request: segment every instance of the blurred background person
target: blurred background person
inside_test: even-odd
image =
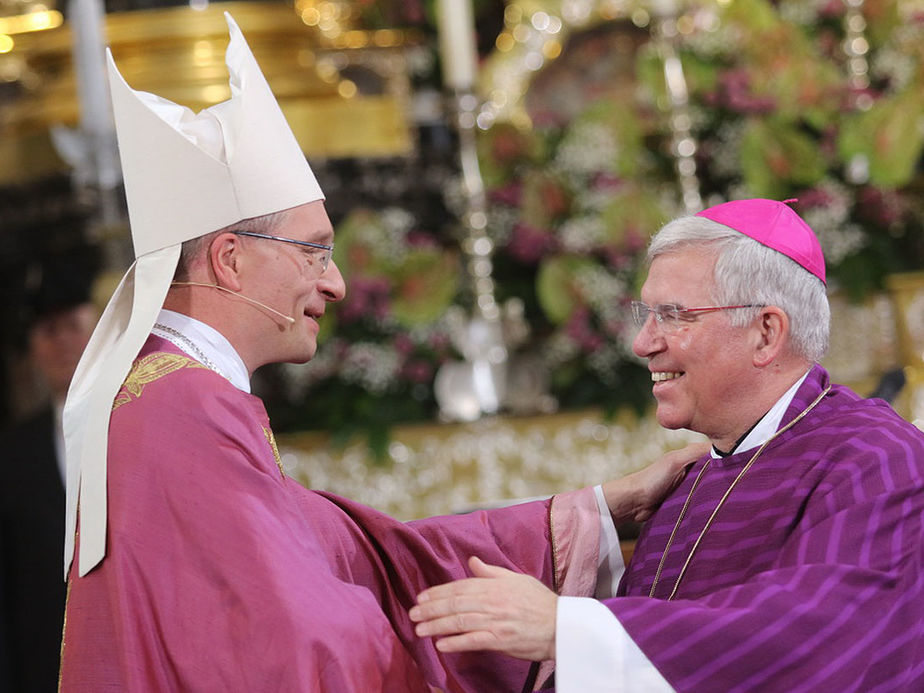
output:
[[[55,691],[57,686],[66,585],[61,576],[65,505],[63,440],[61,428],[61,415],[68,385],[99,315],[91,297],[93,266],[81,266],[83,259],[70,254],[40,261],[27,271],[20,343],[35,374],[34,410],[0,432],[0,629],[0,690],[24,693]]]

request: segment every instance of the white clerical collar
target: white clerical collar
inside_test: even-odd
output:
[[[251,393],[249,374],[244,363],[229,341],[215,329],[205,323],[184,314],[169,310],[161,309],[152,333],[172,343],[192,358],[224,376],[237,388],[247,393]]]
[[[784,415],[797,391],[807,377],[809,370],[803,376],[790,387],[774,405],[751,430],[745,438],[732,450],[730,454],[742,453],[756,448],[761,445],[777,431]],[[723,457],[718,454],[713,446],[711,453],[714,460]]]

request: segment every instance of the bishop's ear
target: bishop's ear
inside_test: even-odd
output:
[[[787,314],[777,306],[763,307],[757,319],[758,342],[754,355],[754,366],[763,367],[773,362],[782,352],[788,339],[790,326]]]
[[[240,236],[230,232],[223,232],[216,235],[209,245],[207,253],[209,267],[218,285],[233,291],[241,291],[240,274],[241,267],[243,260],[243,242]]]

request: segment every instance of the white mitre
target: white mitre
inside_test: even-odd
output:
[[[78,505],[80,516],[79,576],[85,575],[104,558],[106,549],[107,503],[106,462],[110,414],[115,397],[152,328],[175,273],[182,243],[241,221],[323,199],[322,192],[261,71],[235,21],[225,13],[231,36],[226,55],[232,98],[198,113],[149,93],[135,91],[123,80],[107,50],[110,86],[136,260],[128,270],[106,308],[81,359],[68,392],[64,415],[67,468],[67,517],[65,551],[65,575],[74,557]]]

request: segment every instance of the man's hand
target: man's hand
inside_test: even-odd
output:
[[[649,518],[667,495],[683,480],[688,466],[698,458],[708,453],[710,446],[705,443],[694,443],[682,449],[668,453],[659,460],[641,470],[621,478],[603,484],[602,489],[614,521],[617,525],[630,520],[640,522]]]
[[[414,632],[421,637],[437,636],[436,648],[444,652],[483,650],[499,651],[524,660],[539,661],[554,658],[557,596],[537,579],[496,566],[486,564],[476,557],[470,557],[468,566],[475,577],[455,581],[427,589],[418,596],[418,604],[409,611],[410,619],[418,623]]]

